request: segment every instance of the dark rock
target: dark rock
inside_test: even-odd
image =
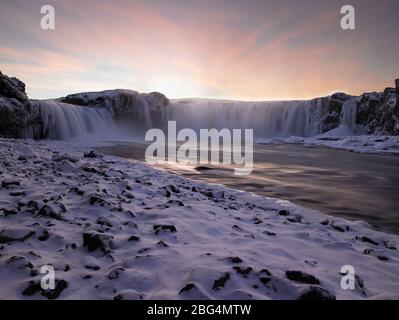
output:
[[[25,196],[25,191],[12,191],[14,192],[10,192],[10,195],[14,197],[21,196]]]
[[[269,236],[276,236],[276,233],[265,230],[266,231],[261,232]]]
[[[85,265],[84,267],[87,269],[96,271],[100,270],[100,267],[96,265]]]
[[[129,237],[128,241],[139,241],[140,239],[140,237],[132,235],[133,236]]]
[[[239,274],[244,275],[248,275],[253,269],[250,267],[245,267],[247,268],[236,266],[234,266],[233,269]]]
[[[267,275],[270,276],[271,276],[271,272],[270,271],[266,269],[263,269],[258,272],[261,273],[262,275],[262,273]]]
[[[49,237],[49,232],[46,230],[44,230],[42,235],[38,237],[38,240],[41,241],[46,241]]]
[[[62,291],[68,287],[68,283],[64,280],[60,279],[62,280],[55,280],[55,288],[52,290],[43,290],[42,295],[46,297],[51,300],[56,299],[58,298]]]
[[[195,285],[194,283],[189,283],[186,285],[181,289],[180,290],[178,293],[178,294],[182,294],[182,293],[190,290],[197,287]]]
[[[368,243],[372,244],[376,246],[378,246],[378,243],[375,241],[365,236],[357,236],[356,239],[357,240]]]
[[[103,156],[102,154],[95,150],[89,150],[89,151],[84,153],[84,157],[87,158],[102,158]]]
[[[61,203],[60,202],[56,202],[54,203],[48,203],[43,206],[39,211],[38,214],[42,216],[49,217],[57,220],[61,220],[66,210],[65,206]]]
[[[301,300],[336,300],[336,297],[327,290],[318,286],[310,286],[303,290],[303,291],[299,297],[298,299]]]
[[[231,261],[233,263],[241,263],[243,262],[241,258],[237,257],[228,257],[227,259]]]
[[[255,216],[254,223],[255,224],[261,224],[263,221],[256,217]]]
[[[99,196],[95,195],[91,195],[89,198],[89,201],[90,205],[99,204],[97,205],[103,206],[110,203],[108,203],[108,202]]]
[[[0,232],[0,244],[15,242],[17,241],[22,242],[28,239],[34,235],[35,233],[35,231],[30,231],[23,236],[18,238],[15,238],[7,233],[7,230],[4,230]]]
[[[260,277],[259,279],[264,285],[268,284],[271,280],[271,278],[269,277]]]
[[[214,282],[212,289],[216,291],[219,290],[225,286],[226,282],[230,279],[230,275],[229,273],[225,273],[223,276],[216,280]]]
[[[301,217],[293,216],[291,216],[287,218],[287,220],[293,223],[301,223],[302,220]]]
[[[168,247],[168,246],[165,242],[161,240],[162,241],[160,241],[156,244],[161,247]]]
[[[204,191],[200,191],[201,193],[209,198],[214,199],[224,199],[224,191],[212,191],[206,190]]]
[[[84,233],[83,234],[83,246],[87,248],[90,252],[99,249],[105,253],[103,254],[109,254],[112,250],[113,246],[113,242],[112,241],[113,237],[110,235],[100,233],[93,231],[89,231]]]
[[[323,220],[319,223],[323,225],[328,225],[329,224],[329,220],[327,219]]]
[[[310,284],[319,284],[320,282],[315,276],[308,274],[305,273],[301,271],[286,271],[285,275],[289,280],[303,283]]]
[[[350,230],[350,227],[348,226],[339,225],[335,224],[331,224],[332,228],[336,230],[337,231],[341,232],[345,232]]]
[[[184,206],[184,203],[179,200],[169,200],[168,199],[167,204],[171,205]]]
[[[20,256],[13,256],[7,260],[6,261],[5,263],[8,264],[13,264],[14,267],[20,269],[33,269],[33,264],[28,260],[24,257]]]
[[[11,186],[18,186],[20,185],[20,181],[15,179],[3,179],[2,184],[2,186],[3,188]]]
[[[162,230],[166,230],[173,233],[178,231],[174,225],[153,225],[153,229],[154,229],[156,235]]]
[[[25,296],[31,296],[35,294],[40,292],[42,296],[43,296],[51,300],[54,299],[58,298],[62,291],[68,287],[68,283],[64,280],[60,280],[56,279],[55,282],[55,287],[53,290],[49,289],[45,290],[41,288],[40,282],[29,281],[29,283],[28,287],[24,289],[25,290],[21,293]]]
[[[76,157],[65,154],[61,155],[58,155],[53,157],[53,161],[56,162],[68,161],[72,163],[75,163],[79,162],[79,159]]]
[[[393,250],[397,250],[397,248],[389,243],[388,241],[384,241],[383,244],[384,242],[384,246],[388,249]]]
[[[34,294],[42,291],[42,289],[40,285],[40,282],[29,281],[28,287],[23,290],[22,295],[26,296],[30,296],[34,295]]]
[[[290,214],[288,210],[282,209],[284,210],[280,210],[279,213],[280,216],[289,216],[289,214]]]
[[[107,278],[111,280],[114,280],[119,278],[119,275],[120,273],[125,271],[125,269],[121,267],[116,267],[116,268],[112,270],[108,273]]]

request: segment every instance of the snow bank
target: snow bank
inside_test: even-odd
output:
[[[208,185],[156,170],[145,165],[103,155],[86,147],[63,142],[37,142],[26,140],[0,140],[0,187],[0,299],[215,299],[351,299],[399,297],[398,249],[399,237],[373,230],[367,223],[349,221],[324,215],[281,200],[229,189],[220,185]],[[40,268],[46,264],[54,264],[56,275],[56,289],[44,291],[40,288]],[[343,290],[340,286],[342,265],[352,265],[356,270],[355,290]]]
[[[393,154],[399,154],[399,136],[383,136],[375,135],[345,136],[349,133],[347,128],[341,127],[336,130],[314,137],[307,138],[299,137],[292,137],[285,139],[266,141],[258,141],[263,144],[278,143],[291,143],[315,146],[322,146],[326,147],[346,150],[354,152],[364,153]]]

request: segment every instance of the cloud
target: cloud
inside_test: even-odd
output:
[[[356,94],[366,90],[380,90],[391,82],[398,72],[397,55],[399,45],[391,39],[399,38],[392,10],[398,7],[397,3],[388,0],[381,6],[374,2],[354,0],[360,30],[346,32],[339,29],[339,1],[324,2],[305,0],[300,3],[289,1],[262,1],[252,0],[243,2],[223,1],[125,1],[50,1],[56,8],[56,30],[46,31],[39,29],[41,1],[6,1],[0,13],[0,61],[3,72],[19,77],[26,82],[31,96],[40,98],[67,94],[72,92],[113,88],[129,88],[141,91],[162,91],[170,97],[184,97],[191,96],[247,99],[252,100],[314,97],[341,90]],[[387,58],[382,61],[375,51],[374,44],[385,49]],[[374,21],[371,27],[363,22]]]

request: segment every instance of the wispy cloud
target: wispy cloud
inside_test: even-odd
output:
[[[28,84],[28,93],[33,97],[52,97],[82,90],[99,90],[111,88],[129,88],[141,91],[161,91],[170,97],[183,97],[192,96],[255,99],[305,98],[322,95],[341,90],[356,94],[366,90],[378,90],[390,84],[399,73],[398,57],[399,45],[396,40],[399,35],[398,23],[392,11],[399,9],[397,1],[386,1],[382,4],[369,0],[354,0],[358,27],[356,31],[341,31],[339,25],[341,2],[305,0],[300,2],[267,0],[263,1],[254,0],[238,2],[220,0],[216,1],[181,1],[175,0],[155,1],[51,1],[56,10],[56,31],[43,31],[39,27],[41,1],[5,0],[0,6],[0,64],[3,72],[20,77]],[[383,57],[376,55],[376,46],[385,52]]]

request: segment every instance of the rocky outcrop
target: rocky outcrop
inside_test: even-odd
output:
[[[40,107],[35,103],[29,100],[25,92],[25,84],[16,78],[10,78],[0,72],[0,137],[13,138],[42,138],[42,133],[43,124],[40,112]]]
[[[319,132],[324,133],[339,127],[340,125],[345,124],[355,129],[355,133],[362,134],[374,134],[399,135],[399,123],[398,92],[398,88],[386,88],[383,92],[365,93],[359,96],[353,96],[342,93],[336,93],[327,97],[317,98],[310,101],[311,107],[311,113],[315,115],[310,119],[318,119]],[[349,115],[349,117],[345,114],[349,110],[345,110],[345,105],[348,106],[351,102],[354,108],[349,111],[353,112],[353,116]],[[344,123],[348,121],[353,121],[353,123]],[[399,86],[399,81],[395,85]]]

